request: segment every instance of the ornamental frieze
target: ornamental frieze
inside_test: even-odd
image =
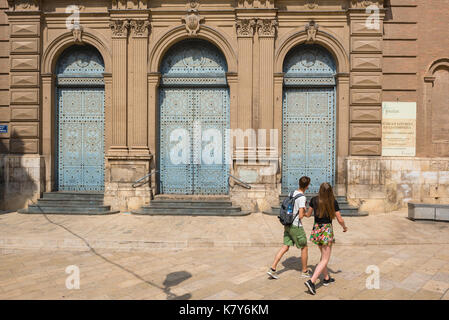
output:
[[[35,11],[39,10],[40,5],[40,1],[38,0],[8,0],[8,6],[10,11]]]
[[[241,8],[274,8],[274,0],[238,0],[238,7]]]
[[[256,20],[254,19],[238,19],[236,22],[236,26],[237,36],[240,37],[252,37],[254,34],[254,32],[256,24]]]
[[[375,5],[381,8],[382,8],[384,4],[384,0],[351,0],[351,7],[354,8],[366,8],[372,5]]]
[[[147,9],[148,7],[148,0],[112,0],[112,9],[120,10],[133,9]]]

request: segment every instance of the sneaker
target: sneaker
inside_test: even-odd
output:
[[[277,271],[272,269],[273,268],[270,268],[267,273],[270,277],[274,279],[278,279],[279,278],[278,275]]]
[[[309,270],[304,271],[306,272],[301,272],[301,277],[304,278],[311,278],[312,276],[312,271],[308,269]]]
[[[326,286],[327,286],[331,283],[335,282],[335,279],[331,277],[328,278],[330,279],[325,280],[327,279],[323,279],[323,285]]]
[[[310,294],[315,295],[316,293],[315,284],[310,280],[309,280],[305,282],[306,287],[307,287]]]

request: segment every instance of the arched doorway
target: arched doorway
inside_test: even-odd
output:
[[[159,169],[160,193],[169,194],[228,194],[228,188],[227,182],[229,171],[228,158],[228,130],[230,126],[230,107],[229,90],[226,79],[227,65],[225,58],[215,46],[204,40],[197,39],[193,40],[189,39],[179,42],[169,49],[162,60],[160,68],[161,78],[159,93]]]
[[[331,54],[321,46],[304,44],[293,48],[286,56],[283,66],[284,73],[282,119],[282,194],[298,188],[298,181],[300,177],[306,175],[311,178],[311,185],[308,192],[317,193],[322,182],[330,182],[333,186],[335,182],[336,132],[336,84],[335,80],[336,70],[336,64]]]
[[[56,131],[57,135],[56,142],[57,147],[56,158],[56,173],[57,191],[104,191],[104,105],[105,101],[104,90],[104,63],[100,54],[94,47],[87,45],[75,45],[68,48],[60,55],[56,67]]]

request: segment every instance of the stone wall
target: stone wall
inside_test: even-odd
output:
[[[15,210],[26,207],[32,201],[36,201],[44,190],[44,176],[45,170],[42,156],[36,155],[0,155],[0,210]]]
[[[414,201],[430,203],[449,203],[449,158],[424,158],[402,157],[348,157],[346,161],[347,171],[347,196],[350,203],[361,206],[361,211],[376,212],[388,212],[406,207],[409,201]]]

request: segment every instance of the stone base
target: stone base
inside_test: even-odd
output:
[[[350,204],[360,207],[360,211],[379,212],[389,212],[406,207],[409,201],[413,201],[438,204],[449,203],[449,158],[427,158],[405,157],[347,157],[347,197]]]
[[[445,221],[449,222],[449,204],[432,204],[422,203],[408,202],[408,215],[409,219],[414,220],[426,220]]]
[[[44,190],[45,174],[45,167],[44,158],[39,155],[14,155],[0,155],[0,210],[7,210],[15,211],[19,209],[24,208],[31,202],[36,202]]]
[[[111,206],[112,210],[118,210],[128,212],[132,210],[136,210],[142,206],[148,204],[152,196],[151,181],[142,181],[136,188],[132,187],[135,182],[149,173],[151,156],[108,156],[106,163],[105,182],[104,203]]]

